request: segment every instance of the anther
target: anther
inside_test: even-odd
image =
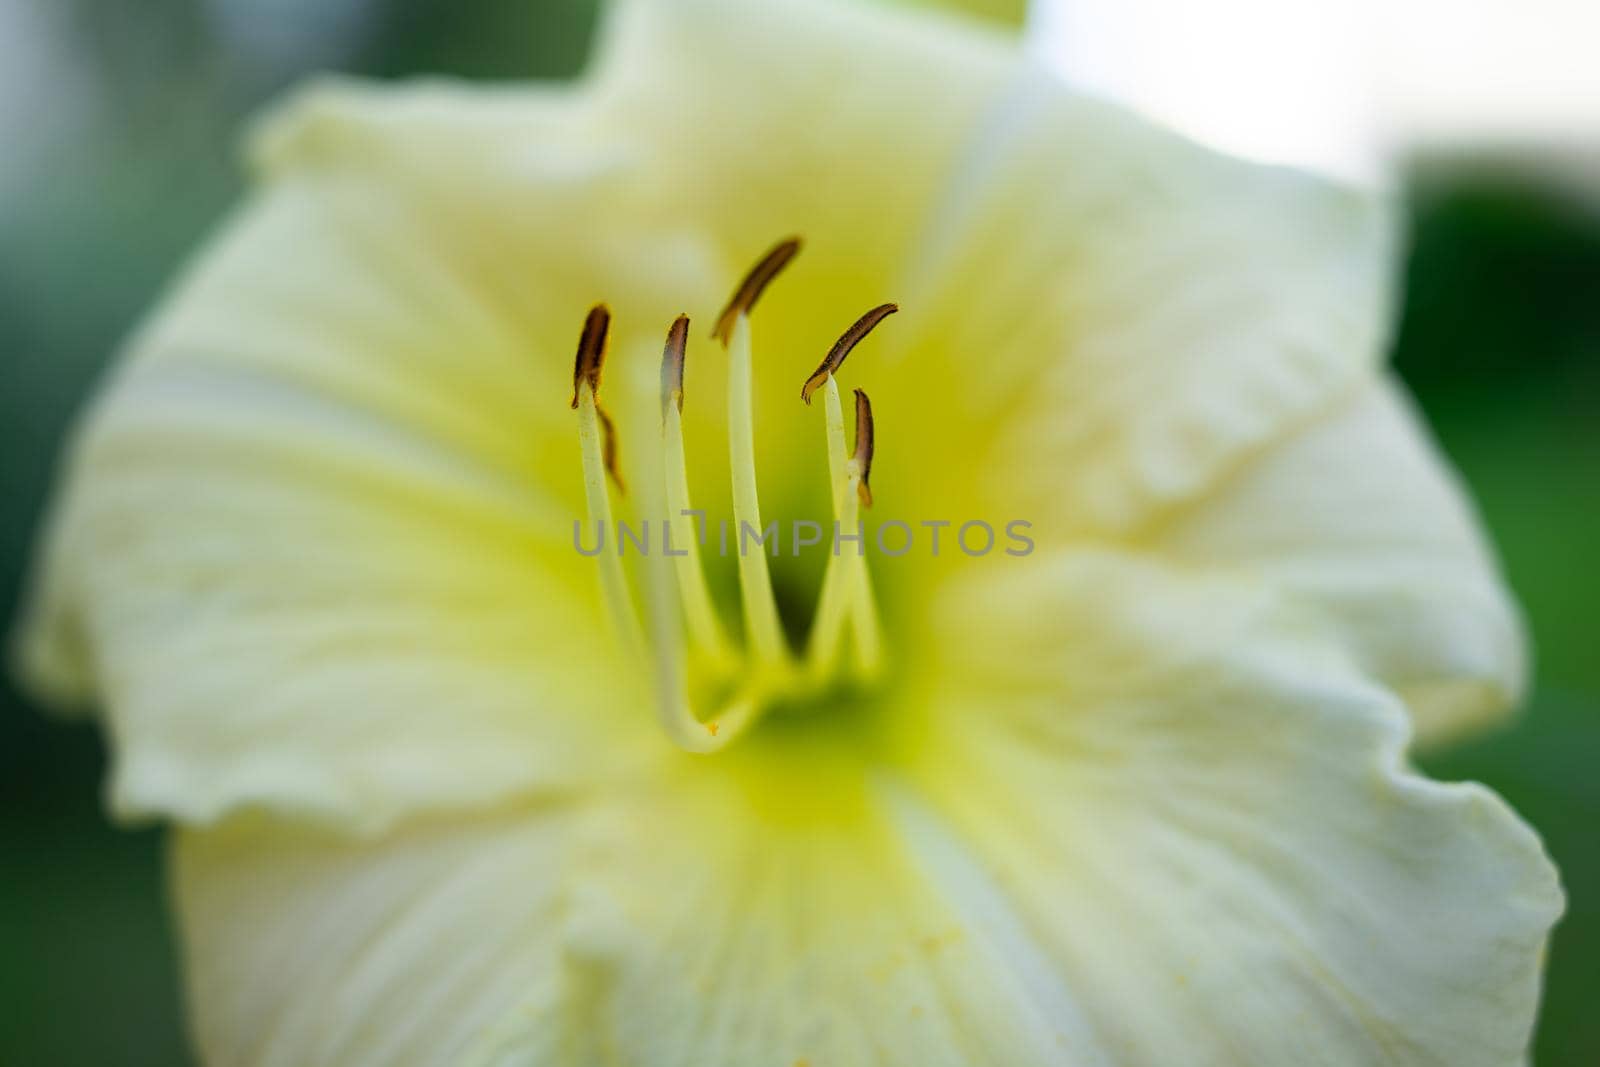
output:
[[[726,345],[730,343],[734,323],[740,315],[748,315],[765,288],[799,252],[802,243],[798,237],[791,237],[778,243],[750,270],[719,317],[711,335]]]
[[[618,436],[614,422],[608,413],[596,403],[596,411],[603,431],[602,444],[602,455],[605,468],[612,479],[619,494],[626,495],[626,487],[620,471]]]
[[[687,335],[690,321],[687,315],[680,314],[671,326],[665,345],[661,369],[661,392],[663,408],[670,402],[681,412],[683,407],[684,370]]]
[[[822,385],[828,377],[836,372],[853,349],[884,319],[898,311],[898,306],[893,303],[885,303],[874,308],[864,314],[837,340],[818,367],[802,386],[801,395],[804,402],[809,405],[814,391]]]
[[[854,457],[859,470],[858,495],[863,506],[872,507],[872,497],[869,480],[874,451],[874,425],[870,401],[866,393],[860,388],[854,388],[856,421],[856,435]]]
[[[573,380],[574,392],[570,407],[576,411],[579,406],[578,390],[581,383],[587,382],[598,401],[602,368],[606,353],[610,321],[610,313],[605,304],[601,303],[593,306],[587,314],[577,349]]]

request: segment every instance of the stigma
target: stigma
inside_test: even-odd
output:
[[[690,319],[680,314],[668,327],[660,367],[660,477],[641,491],[644,516],[662,508],[664,541],[677,549],[644,558],[645,610],[642,617],[618,553],[596,552],[604,601],[625,652],[652,678],[660,726],[679,747],[697,753],[715,752],[731,743],[777,703],[792,706],[840,685],[868,682],[881,672],[882,640],[867,562],[862,552],[861,509],[873,503],[869,482],[875,443],[871,403],[863,389],[854,389],[855,441],[849,451],[837,375],[849,354],[898,306],[884,302],[859,317],[835,342],[800,391],[806,406],[820,389],[835,536],[804,647],[792,648],[781,623],[766,552],[742,552],[743,531],[763,531],[755,457],[752,315],[761,296],[798,254],[802,243],[792,236],[775,244],[743,277],[711,331],[727,362],[728,387],[726,420],[734,525],[741,539],[738,563],[740,619],[728,626],[711,595],[700,552],[705,519],[690,499],[682,414],[685,407]],[[584,318],[574,366],[572,406],[577,412],[587,516],[600,529],[613,529],[612,495],[624,496],[617,426],[600,401],[611,319],[607,305],[597,303]],[[856,551],[840,549],[847,539]]]

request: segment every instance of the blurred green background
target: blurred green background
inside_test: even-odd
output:
[[[310,70],[339,69],[384,77],[435,71],[488,79],[570,75],[581,67],[595,19],[593,0],[487,0],[467,7],[440,0],[0,0],[0,488],[0,619],[11,619],[59,441],[117,343],[241,187],[234,148],[240,117]],[[1593,554],[1600,546],[1600,167],[1554,145],[1539,152],[1418,159],[1407,171],[1413,223],[1396,362],[1476,496],[1530,619],[1538,654],[1537,689],[1523,717],[1496,734],[1421,761],[1435,776],[1480,779],[1499,791],[1540,830],[1562,870],[1571,903],[1554,941],[1536,1053],[1540,1065],[1600,1064],[1600,735],[1600,667],[1595,622],[1600,590]],[[47,719],[0,679],[0,1067],[187,1064],[169,920],[164,910],[159,831],[111,828],[99,808],[104,752],[93,728]]]

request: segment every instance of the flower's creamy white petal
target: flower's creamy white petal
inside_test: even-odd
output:
[[[198,1034],[216,1064],[642,1064],[1259,1064],[1506,1064],[1516,1061],[1531,1025],[1541,947],[1561,897],[1535,838],[1486,790],[1426,783],[1399,767],[1404,716],[1341,657],[1302,637],[1301,617],[1266,594],[1107,557],[1071,559],[970,587],[944,605],[964,617],[941,652],[952,673],[927,679],[931,699],[879,720],[773,720],[713,761],[683,758],[684,775],[568,808],[515,809],[400,828],[365,843],[261,824],[185,832],[176,869]],[[1027,610],[985,627],[1002,598]]]
[[[439,1032],[465,1063],[692,1063],[1119,1064],[1513,1064],[1524,1050],[1533,1018],[1544,939],[1562,904],[1554,873],[1534,836],[1486,789],[1429,783],[1404,768],[1405,717],[1398,703],[1325,633],[1317,611],[1272,584],[1087,550],[994,566],[958,581],[918,633],[935,664],[901,705],[772,720],[713,761],[681,757],[681,773],[558,813],[515,811],[395,833],[376,844],[341,844],[288,826],[234,838],[230,828],[187,834],[179,874],[200,1032],[218,1050],[265,1050],[218,1063],[413,1064],[444,1046],[370,1042],[362,1034]],[[483,1013],[434,1023],[474,983]],[[351,989],[331,1015],[319,989]]]
[[[376,827],[414,808],[485,803],[518,791],[599,778],[658,746],[639,673],[618,668],[588,563],[572,549],[574,516],[583,515],[575,424],[567,405],[573,344],[598,278],[610,278],[616,296],[650,307],[658,295],[631,255],[680,280],[705,266],[691,243],[639,233],[633,242],[585,240],[604,192],[526,176],[523,201],[498,230],[465,191],[439,214],[423,184],[377,178],[327,148],[261,188],[139,336],[77,440],[22,655],[50,689],[103,701],[116,743],[112,795],[119,812],[210,820],[244,804],[282,807]],[[561,129],[532,108],[521,153]],[[539,241],[571,270],[527,271]],[[320,145],[333,139],[326,119],[308,119]]]
[[[991,1062],[1020,1065],[1069,1061],[1063,1050],[1075,1038],[1076,992],[1053,985],[1027,935],[1013,929],[992,929],[982,921],[984,902],[959,895],[916,853],[880,788],[862,767],[817,773],[792,763],[767,769],[785,780],[778,788],[765,773],[752,790],[680,789],[671,801],[616,827],[608,865],[595,867],[582,892],[604,919],[583,930],[599,1012],[588,1019],[621,1064],[868,1064],[941,1067]]]
[[[1027,969],[1031,948],[1019,931],[990,931],[953,905],[885,813],[833,795],[750,798],[734,780],[713,772],[682,788],[563,811],[513,811],[409,827],[363,844],[277,823],[184,831],[178,842],[174,881],[185,932],[189,997],[198,1043],[209,1067],[357,1067],[617,1064],[648,1065],[865,1064],[942,1067],[982,1063],[1097,1063],[1093,1051],[1058,1044],[1070,1025],[1071,993],[1037,986]]]
[[[930,801],[926,823],[943,827],[1013,900],[1014,919],[1081,1002],[1096,1039],[1118,1064],[1512,1064],[1523,1054],[1534,1017],[1545,938],[1562,905],[1555,873],[1534,835],[1497,797],[1477,785],[1442,785],[1417,777],[1404,767],[1405,716],[1398,702],[1320,632],[1326,622],[1304,602],[1267,583],[1189,572],[1129,555],[1084,550],[992,567],[951,589],[929,634],[942,669],[926,680],[933,717],[921,783]]]
[[[1366,670],[1405,698],[1420,742],[1446,738],[1494,718],[1513,705],[1522,691],[1525,671],[1523,637],[1517,614],[1461,490],[1450,476],[1398,388],[1384,382],[1370,388],[1343,409],[1254,460],[1217,493],[1202,499],[1156,534],[1157,549],[1183,563],[1267,583],[1316,613]]]
[[[1205,492],[1265,447],[1326,412],[1363,386],[1381,360],[1386,339],[1389,235],[1382,207],[1372,198],[1297,174],[1220,157],[1091,102],[1063,96],[1028,105],[1039,113],[1009,142],[1007,164],[992,168],[980,201],[970,207],[932,331],[969,358],[978,402],[1008,427],[985,461],[993,472],[994,498],[1035,522],[1044,538],[1058,544],[1073,537],[1128,536]],[[964,290],[998,298],[959,300]]]
[[[188,1005],[195,1044],[207,1067],[358,1067],[369,1064],[462,1064],[469,1049],[502,1021],[553,994],[564,965],[559,937],[569,901],[562,875],[571,862],[570,828],[562,810],[537,808],[467,823],[451,821],[413,825],[370,843],[245,816],[212,829],[180,831],[173,846],[173,893],[182,916]],[[580,1062],[549,1057],[536,1063]]]
[[[762,303],[762,321],[802,326],[811,343],[826,346],[890,282],[922,235],[971,134],[1015,71],[1021,55],[1000,36],[942,19],[909,17],[869,5],[789,0],[753,5],[736,0],[621,0],[607,27],[589,87],[595,123],[635,146],[649,179],[634,195],[663,216],[680,218],[717,237],[734,273],[707,298],[715,305],[754,259],[777,239],[794,232],[806,241],[803,255]],[[820,288],[845,300],[837,309],[793,298]],[[818,314],[836,314],[842,322],[816,322]],[[819,353],[812,351],[800,377],[814,367]],[[762,331],[765,338],[790,332],[776,327]]]

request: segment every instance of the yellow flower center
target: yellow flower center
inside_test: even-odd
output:
[[[648,611],[641,623],[621,560],[622,532],[613,518],[608,478],[623,492],[615,424],[598,399],[611,315],[605,305],[595,305],[585,321],[575,361],[573,406],[577,411],[588,519],[599,530],[617,530],[616,552],[597,551],[606,605],[626,650],[653,678],[661,724],[673,741],[690,752],[720,750],[771,708],[816,705],[824,694],[839,705],[838,695],[871,683],[882,670],[882,646],[861,521],[861,508],[872,504],[869,480],[875,437],[870,401],[863,390],[855,389],[855,448],[847,453],[844,414],[835,373],[853,348],[897,306],[885,303],[867,312],[843,334],[800,390],[806,405],[819,389],[823,395],[833,530],[822,541],[831,548],[814,614],[801,650],[792,648],[783,626],[764,544],[775,528],[763,525],[756,473],[750,315],[763,290],[799,251],[798,239],[781,241],[749,272],[720,317],[712,336],[723,343],[728,359],[728,445],[732,479],[733,535],[743,620],[743,644],[731,641],[708,588],[700,552],[706,524],[691,502],[681,419],[688,317],[680,315],[669,330],[662,360],[660,479],[644,489],[643,514],[664,516],[653,523],[662,535],[655,555],[645,549]]]

